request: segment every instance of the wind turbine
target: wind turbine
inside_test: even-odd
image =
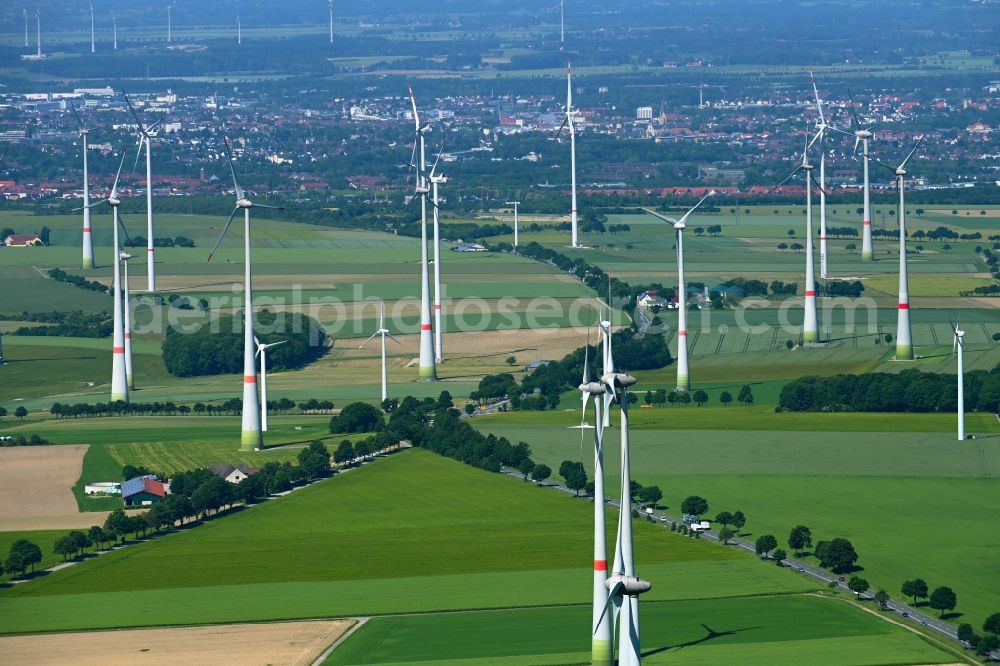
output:
[[[430,306],[430,291],[427,246],[427,196],[430,190],[424,170],[426,163],[424,134],[429,128],[428,124],[421,126],[413,92],[410,86],[409,91],[415,126],[415,135],[414,154],[411,158],[411,163],[417,158],[415,194],[420,195],[421,207],[421,319],[419,369],[419,378],[429,381],[436,381],[436,370]]]
[[[518,209],[519,201],[507,201],[506,205],[514,205],[514,241],[513,245],[515,249],[518,247],[519,243]]]
[[[601,411],[602,399],[606,393],[606,387],[599,382],[591,381],[589,363],[590,338],[588,334],[582,379],[580,387],[582,401],[581,424],[581,445],[584,429],[594,429],[594,564],[592,610],[593,629],[592,634],[592,663],[596,666],[611,666],[613,659],[613,629],[611,619],[602,611],[606,603],[607,557],[606,524],[605,516],[603,426]],[[589,426],[586,422],[587,404],[594,397],[595,426]]]
[[[24,45],[26,48],[29,47],[29,39],[28,16],[28,12],[27,8],[23,8],[24,22],[25,32]]]
[[[230,215],[208,259],[209,262],[224,238],[237,212],[242,209],[244,214],[244,296],[244,343],[243,398],[241,441],[241,450],[248,451],[262,447],[261,412],[257,389],[257,377],[254,348],[251,261],[250,222],[250,209],[254,207],[273,209],[282,209],[279,207],[256,204],[249,200],[237,181],[233,164],[233,158],[228,138],[224,136],[224,142],[227,152],[228,162],[233,180],[236,199],[234,210]]]
[[[964,341],[964,336],[965,332],[958,328],[955,324],[951,324],[954,336],[953,341],[953,355],[957,352],[957,438],[960,442],[965,440],[964,407],[964,368],[963,363]]]
[[[896,342],[896,360],[914,360],[909,313],[907,262],[906,248],[905,207],[905,187],[906,165],[924,140],[921,136],[914,147],[902,162],[896,168],[874,159],[876,164],[894,172],[896,179],[899,196],[898,221],[899,233],[899,269],[898,308]]]
[[[607,614],[610,607],[614,606],[618,629],[618,643],[619,665],[638,665],[641,660],[641,646],[639,624],[639,595],[651,589],[650,583],[638,577],[635,567],[632,532],[632,517],[630,451],[628,420],[628,387],[636,384],[636,379],[624,373],[608,371],[600,378],[607,390],[605,401],[606,406],[616,402],[620,408],[621,466],[619,509],[614,563],[609,576],[604,583],[607,593],[599,618],[594,627],[595,631]]]
[[[578,240],[578,223],[577,200],[576,173],[575,128],[574,117],[575,113],[572,108],[572,68],[570,63],[567,70],[567,92],[566,115],[556,134],[557,139],[563,128],[567,127],[570,139],[571,157],[571,247],[579,247]]]
[[[37,42],[37,50],[36,59],[41,59],[44,57],[42,53],[41,35],[40,26],[40,10],[36,10],[36,20]]]
[[[819,119],[816,125],[817,131],[810,144],[818,142],[820,149],[819,175],[820,221],[820,276],[823,280],[828,278],[826,215],[826,196],[825,163],[826,159],[825,142],[826,131],[829,127],[826,122],[815,79],[812,72],[810,72],[811,81],[814,92]]]
[[[561,43],[560,50],[563,50],[565,40],[564,19],[564,0],[560,0],[560,45]]]
[[[117,19],[116,12],[112,12],[113,30],[113,48],[116,52],[118,49],[117,24]]]
[[[168,44],[172,43],[172,10],[173,2],[167,4],[167,10],[168,26],[167,40]]]
[[[814,344],[819,342],[818,321],[816,302],[812,216],[812,187],[818,184],[812,174],[813,167],[808,161],[808,151],[809,145],[808,137],[802,155],[802,162],[771,191],[779,187],[790,179],[800,171],[804,172],[806,196],[806,267],[802,340],[804,344]]]
[[[146,166],[146,192],[147,214],[147,292],[152,293],[156,292],[154,238],[153,225],[152,195],[151,174],[151,137],[150,132],[161,122],[163,118],[150,125],[144,125],[139,119],[129,98],[123,91],[123,95],[132,116],[137,125],[140,145],[140,154],[145,148]],[[137,153],[137,162],[140,157]]]
[[[241,21],[238,13],[236,17],[237,31],[237,37],[238,45],[241,45],[242,41],[241,40]]]
[[[126,373],[126,380],[129,391],[135,390],[134,381],[131,336],[131,328],[130,295],[128,269],[128,260],[133,257],[125,251],[120,251],[119,256],[123,269],[123,335]]]
[[[869,165],[870,161],[869,144],[872,137],[874,125],[862,126],[856,110],[853,99],[851,99],[851,108],[853,123],[853,132],[848,132],[832,127],[828,127],[835,131],[856,137],[853,153],[856,155],[859,145],[862,149],[863,165],[863,206],[862,211],[863,221],[861,262],[870,262],[874,260],[871,219]]]
[[[113,354],[111,388],[111,402],[129,400],[126,368],[123,318],[120,261],[113,262],[113,285],[112,289],[113,303]],[[112,189],[107,199],[87,205],[93,207],[106,203],[112,207],[113,225],[113,247],[116,255],[119,251],[120,246],[119,237],[119,228],[121,224],[119,213],[119,206],[121,202],[118,198],[117,187],[127,153],[127,147],[123,147],[121,160]],[[71,213],[82,209],[78,208],[67,212]]]
[[[643,208],[647,213],[673,224],[676,234],[676,240],[678,271],[678,332],[677,355],[677,379],[676,390],[681,391],[686,391],[690,389],[687,341],[687,295],[684,274],[683,247],[683,231],[686,227],[686,220],[706,199],[716,194],[716,190],[710,190],[690,209],[678,220],[658,213],[654,210]]]
[[[365,347],[365,345],[377,336],[381,336],[381,398],[384,403],[388,396],[387,389],[387,372],[386,349],[386,337],[388,337],[398,344],[402,344],[385,328],[384,315],[384,301],[380,300],[379,323],[379,327],[377,331],[360,345],[359,349]]]
[[[96,51],[95,31],[94,10],[92,3],[90,5],[90,11],[91,45],[91,53],[95,53]]]
[[[88,147],[88,137],[89,129],[84,126],[75,108],[71,101],[70,107],[79,129],[79,134],[82,138],[83,158],[83,233],[82,268],[87,269],[94,268],[94,254],[92,238],[91,218],[89,192]]]
[[[333,0],[328,0],[329,20],[329,43],[333,45]]]
[[[434,334],[435,356],[436,362],[443,362],[443,349],[442,342],[443,328],[442,324],[441,273],[440,239],[439,220],[439,185],[447,183],[447,177],[440,173],[436,174],[437,166],[441,156],[440,151],[429,175],[432,187],[433,227],[434,288],[433,308],[434,316]]]
[[[261,407],[261,432],[268,432],[267,418],[268,408],[266,382],[266,354],[268,349],[286,343],[287,340],[266,344],[262,343],[254,336],[253,340],[256,347],[256,351],[255,355],[259,355],[261,359],[261,365],[260,369],[261,379],[261,395],[260,399]]]

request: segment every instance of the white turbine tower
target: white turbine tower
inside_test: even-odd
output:
[[[167,8],[167,16],[168,20],[167,25],[168,30],[167,33],[167,40],[168,44],[172,43],[172,3],[168,3]]]
[[[384,301],[380,300],[379,323],[379,327],[377,331],[360,345],[359,349],[365,347],[365,345],[377,336],[381,336],[381,399],[383,402],[388,398],[387,383],[386,336],[398,344],[401,343],[385,328],[384,313]]]
[[[649,590],[651,586],[649,582],[638,577],[635,566],[632,533],[632,518],[630,448],[628,421],[628,387],[636,384],[636,379],[629,375],[614,371],[606,373],[600,378],[611,398],[605,400],[606,404],[617,403],[620,409],[621,467],[619,509],[614,564],[604,585],[608,592],[594,630],[608,613],[609,608],[613,607],[618,625],[618,646],[619,664],[633,666],[641,663],[641,647],[639,623],[639,595]]]
[[[576,170],[575,131],[574,112],[572,106],[572,68],[570,63],[567,70],[567,96],[565,117],[556,134],[557,139],[564,126],[568,129],[570,140],[571,174],[571,209],[570,213],[571,229],[571,247],[579,247],[578,240],[578,222],[577,199]]]
[[[42,51],[41,35],[40,26],[40,10],[36,10],[36,21],[37,43],[37,50],[36,59],[41,59],[44,57]]]
[[[560,0],[560,45],[561,43],[560,50],[564,47],[565,38],[564,21],[564,0]]]
[[[88,152],[88,137],[89,129],[84,126],[71,101],[70,106],[79,129],[79,134],[82,138],[83,168],[83,226],[82,267],[86,269],[94,268],[94,254],[92,236],[89,187]]]
[[[152,174],[151,161],[151,137],[150,132],[161,122],[163,118],[150,125],[144,125],[136,113],[128,97],[123,90],[123,94],[130,112],[138,128],[140,151],[144,148],[146,161],[146,193],[147,215],[147,292],[152,293],[156,291],[154,238],[153,223],[152,192],[151,178]],[[140,155],[137,154],[137,162]]]
[[[421,300],[419,378],[428,381],[436,381],[436,372],[430,303],[430,291],[427,246],[427,196],[430,190],[424,169],[426,164],[424,133],[430,128],[426,125],[421,126],[413,92],[411,87],[409,93],[415,125],[415,135],[414,154],[411,158],[411,164],[416,158],[416,184],[415,193],[420,195],[421,207]]]
[[[123,270],[123,336],[125,360],[126,380],[129,391],[135,390],[133,367],[131,331],[131,320],[130,297],[128,266],[128,260],[132,258],[126,251],[120,251],[119,256]]]
[[[605,513],[603,427],[601,408],[606,389],[600,382],[593,382],[590,377],[589,356],[590,339],[588,334],[582,379],[580,387],[582,401],[581,424],[581,446],[583,438],[583,430],[594,429],[594,561],[592,611],[593,630],[592,635],[592,653],[591,662],[596,666],[611,666],[613,659],[612,619],[603,612],[607,596],[607,550]],[[591,426],[586,423],[587,402],[594,397],[595,426]]]
[[[261,359],[260,373],[261,377],[261,395],[260,399],[261,409],[261,432],[268,432],[267,414],[268,415],[267,389],[266,372],[267,374],[266,363],[267,350],[273,347],[286,343],[287,340],[266,344],[262,343],[254,336],[253,340],[256,347],[256,351],[255,355],[259,355]]]
[[[112,288],[113,306],[113,354],[111,386],[111,401],[129,401],[126,369],[120,262],[116,260],[113,263],[113,284]],[[107,199],[89,204],[89,208],[106,203],[112,207],[113,225],[113,246],[116,256],[120,249],[119,235],[119,229],[121,225],[118,208],[121,202],[118,198],[117,187],[127,153],[127,147],[123,147],[121,160],[112,189]],[[75,209],[67,212],[75,212],[81,209]]]
[[[443,332],[442,317],[441,266],[439,216],[440,211],[439,204],[439,185],[447,183],[447,177],[435,171],[441,158],[440,151],[429,175],[432,188],[433,222],[434,295],[433,299],[435,359],[437,363],[443,362],[443,349],[442,338]]]
[[[899,232],[899,271],[898,304],[896,343],[896,360],[914,360],[909,312],[907,261],[906,250],[905,203],[905,187],[906,165],[924,140],[922,136],[900,165],[894,167],[874,159],[877,164],[894,172],[899,194],[898,222]]]
[[[957,438],[960,442],[965,440],[964,405],[964,367],[963,363],[964,341],[964,336],[965,332],[958,328],[955,324],[951,324],[953,331],[953,355],[957,354]]]
[[[255,359],[253,325],[251,257],[250,224],[250,209],[254,207],[274,209],[282,209],[279,207],[256,204],[249,200],[236,179],[232,153],[228,140],[224,137],[228,161],[233,180],[236,199],[234,210],[230,215],[208,259],[209,262],[224,238],[237,212],[242,209],[244,214],[244,341],[243,400],[241,440],[241,450],[248,451],[260,448],[263,442],[261,428],[261,412],[257,386],[257,376]]]
[[[27,8],[23,8],[24,22],[24,45],[26,48],[29,47],[29,39],[28,16],[28,12]]]
[[[516,251],[519,244],[519,228],[518,209],[519,201],[508,201],[505,205],[513,205],[514,209],[514,240],[513,245]]]
[[[90,21],[91,43],[91,53],[95,53],[96,51],[95,29],[94,10],[92,3],[90,6]]]
[[[238,13],[236,17],[237,33],[237,40],[239,46],[242,42],[241,35],[241,21]]]
[[[117,23],[116,12],[112,12],[113,32],[113,48],[116,52],[118,49]]]
[[[803,344],[814,344],[819,342],[818,319],[816,301],[812,215],[812,186],[819,186],[812,174],[813,167],[808,161],[808,148],[810,144],[807,135],[802,157],[802,162],[784,179],[769,191],[774,191],[790,179],[800,171],[804,172],[804,177],[806,196],[806,260],[804,306],[802,340]]]
[[[874,255],[872,237],[870,196],[870,181],[869,172],[870,162],[869,143],[872,137],[874,125],[862,126],[857,114],[853,99],[851,99],[851,108],[853,123],[853,132],[848,132],[831,127],[829,129],[855,137],[854,154],[856,155],[859,145],[862,149],[863,165],[863,203],[862,214],[863,220],[861,261],[866,262],[874,261]]]
[[[686,222],[689,216],[708,198],[716,194],[716,190],[710,190],[690,209],[678,220],[658,213],[654,210],[643,208],[646,212],[672,224],[675,231],[675,241],[677,252],[678,278],[678,297],[677,301],[678,309],[677,376],[676,391],[688,391],[690,387],[687,340],[687,299],[686,282],[684,276],[683,239],[683,231],[686,227]]]
[[[334,35],[333,30],[333,0],[328,0],[329,22],[329,43],[333,44]]]
[[[819,119],[816,125],[817,130],[810,144],[818,142],[820,149],[819,176],[820,220],[820,276],[823,280],[828,278],[827,241],[826,212],[826,191],[825,168],[826,157],[825,142],[826,131],[831,128],[826,122],[814,75],[810,73]]]

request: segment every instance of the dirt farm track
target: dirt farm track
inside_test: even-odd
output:
[[[43,664],[51,666],[65,666],[86,663],[99,663],[103,666],[133,666],[137,664],[176,665],[206,664],[219,665],[289,665],[310,664],[355,623],[350,620],[227,625],[15,636],[0,638],[0,652],[3,663],[9,666]]]

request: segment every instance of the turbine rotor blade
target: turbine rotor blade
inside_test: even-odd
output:
[[[676,219],[663,215],[651,209],[643,207],[642,210],[651,215],[669,223],[674,224],[678,222]]]
[[[619,580],[610,590],[605,604],[599,617],[594,627],[595,632],[602,621],[613,601],[618,597],[623,585]]]
[[[145,136],[146,132],[143,123],[139,119],[135,110],[127,94],[122,90],[123,96],[127,104],[130,113],[138,126],[139,133]]]
[[[239,211],[239,207],[235,207],[230,215],[215,245],[208,258],[207,263],[211,261],[215,253],[219,247],[225,235],[228,230],[235,215]]]
[[[359,344],[359,349],[365,347],[365,345],[377,336],[379,335],[379,331],[376,331],[360,345]]]
[[[402,344],[399,340],[390,333],[386,331],[385,335],[392,340],[398,344]]]
[[[81,131],[86,130],[78,114],[74,104],[70,101],[70,106],[72,113],[77,123],[79,128]]]
[[[115,199],[117,192],[117,187],[120,177],[121,173],[127,154],[127,144],[122,147],[122,157],[115,179],[109,198],[110,199]]]
[[[223,138],[227,153],[228,163],[231,173],[234,185],[234,189],[237,200],[241,200],[245,198],[244,193],[237,180],[233,164],[233,157],[230,145],[228,139],[225,135]]]
[[[899,166],[900,169],[904,168],[907,163],[915,153],[923,141],[925,137],[921,136],[910,152]]]

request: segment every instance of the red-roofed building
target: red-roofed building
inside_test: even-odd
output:
[[[4,240],[4,245],[8,247],[31,247],[43,245],[42,244],[41,238],[36,234],[17,234],[7,236]]]

